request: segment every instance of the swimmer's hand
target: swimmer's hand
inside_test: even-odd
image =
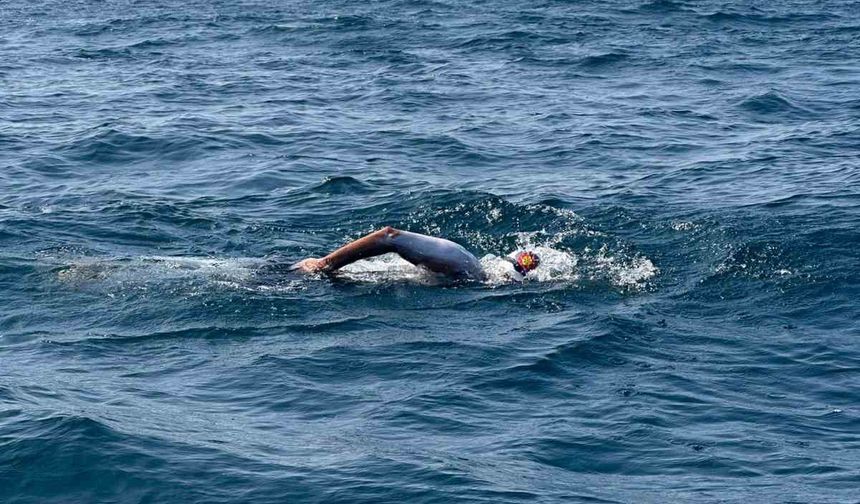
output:
[[[293,270],[300,271],[306,273],[315,273],[320,272],[324,270],[326,265],[324,259],[312,258],[307,258],[295,264],[290,268]]]

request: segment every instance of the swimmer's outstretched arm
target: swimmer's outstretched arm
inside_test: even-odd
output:
[[[311,273],[316,272],[332,272],[359,260],[395,251],[389,238],[397,235],[399,231],[389,226],[388,226],[347,244],[322,258],[309,258],[295,264],[292,268]]]

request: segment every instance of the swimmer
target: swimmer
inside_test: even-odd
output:
[[[293,265],[290,269],[311,273],[326,273],[335,271],[358,260],[393,252],[412,264],[455,279],[484,281],[487,277],[476,257],[460,245],[448,240],[416,233],[400,230],[388,226],[349,243],[322,258],[307,258]],[[539,266],[540,259],[533,251],[522,251],[505,257],[510,267],[509,277],[522,281],[530,271]]]

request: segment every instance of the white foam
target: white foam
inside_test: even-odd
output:
[[[647,257],[637,255],[630,257],[611,253],[605,244],[593,257],[596,270],[605,274],[615,286],[627,289],[639,289],[644,288],[649,280],[658,274],[659,270]]]
[[[338,275],[353,281],[368,283],[383,283],[403,281],[429,285],[440,283],[439,277],[426,269],[413,265],[394,253],[390,253],[355,262],[340,269]]]
[[[696,228],[696,225],[694,223],[686,221],[675,221],[671,223],[671,228],[676,231],[688,231]]]
[[[526,281],[533,282],[576,282],[580,277],[577,271],[578,258],[575,254],[543,246],[518,248],[513,254],[526,250],[530,250],[536,253],[540,258],[540,266],[526,275]],[[488,277],[487,283],[491,285],[500,285],[519,281],[509,261],[505,258],[490,254],[481,258],[481,264]]]
[[[296,290],[302,282],[298,280],[272,285],[262,285],[254,281],[257,273],[265,261],[257,258],[222,258],[183,256],[139,256],[141,257],[102,259],[85,259],[76,261],[58,271],[57,276],[60,281],[82,285],[96,283],[130,289],[145,290],[155,284],[163,284],[177,281],[196,286],[205,285],[239,290],[262,291],[273,291]]]

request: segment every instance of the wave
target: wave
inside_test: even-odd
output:
[[[193,129],[195,132],[174,133],[170,130],[161,130],[156,133],[132,132],[115,127],[110,123],[105,123],[81,132],[65,143],[52,148],[54,152],[63,156],[66,161],[111,164],[129,163],[156,159],[175,161],[189,160],[208,152],[241,148],[256,149],[283,145],[284,141],[270,134],[257,132],[247,128],[241,132],[229,129],[211,130],[212,124],[200,118],[176,120],[173,129]]]
[[[111,402],[116,409],[113,417],[90,413],[34,415],[26,414],[19,415],[4,426],[4,431],[12,436],[1,441],[0,462],[4,468],[4,485],[0,489],[0,498],[5,502],[139,502],[154,499],[159,501],[200,500],[213,501],[211,491],[186,489],[187,481],[196,481],[201,487],[228,487],[236,482],[235,478],[225,475],[238,465],[253,465],[241,452],[231,453],[228,445],[209,430],[215,423],[227,424],[209,416],[206,424],[193,416],[180,415],[177,408],[144,411],[122,403]],[[133,424],[132,413],[147,418],[148,428],[128,428]],[[202,471],[189,463],[190,458],[207,459],[209,469]],[[184,437],[172,432],[180,425],[185,428]],[[136,484],[129,485],[129,475],[133,475]],[[149,402],[149,398],[140,400],[145,404]],[[215,502],[228,502],[219,498]]]
[[[177,160],[187,159],[193,156],[206,141],[198,138],[184,137],[151,136],[144,134],[133,134],[103,125],[92,129],[75,139],[54,149],[70,160],[109,164],[133,162],[150,158],[163,158]]]
[[[579,67],[586,69],[600,69],[626,61],[630,58],[629,54],[621,52],[607,52],[583,57],[579,62]]]
[[[221,339],[263,337],[275,330],[293,335],[310,334],[316,336],[332,333],[337,334],[347,331],[353,331],[372,325],[368,323],[370,317],[366,316],[361,316],[315,321],[276,323],[265,325],[238,325],[192,326],[161,331],[134,333],[112,333],[86,336],[66,341],[52,342],[61,346],[77,347],[83,344],[93,349],[122,344],[138,345],[146,342],[177,339],[185,340],[194,339]]]
[[[762,94],[749,97],[740,102],[738,106],[742,109],[763,117],[774,116],[803,119],[810,119],[814,114],[812,111],[799,105],[794,103],[786,97],[776,91],[772,90]]]
[[[328,195],[355,194],[366,194],[371,193],[374,189],[370,183],[348,176],[330,176],[325,178],[322,182],[308,189],[311,192]]]
[[[724,11],[720,10],[706,14],[701,14],[700,16],[710,21],[720,23],[745,23],[771,25],[776,25],[798,23],[818,23],[835,19],[839,19],[839,15],[822,13],[815,14],[801,13],[789,13],[780,15],[774,14],[768,14],[760,10],[753,7],[750,12]]]
[[[690,12],[692,11],[685,2],[666,0],[652,0],[639,5],[636,10],[640,12],[651,14],[657,13],[658,14],[681,12]]]
[[[514,46],[525,46],[537,42],[549,45],[562,44],[570,42],[570,38],[560,37],[535,31],[517,30],[510,30],[486,35],[475,36],[459,42],[456,47],[463,49],[508,49]]]
[[[132,57],[132,52],[126,48],[108,48],[92,49],[81,48],[74,50],[73,55],[76,58],[91,60],[103,60],[128,59]]]

